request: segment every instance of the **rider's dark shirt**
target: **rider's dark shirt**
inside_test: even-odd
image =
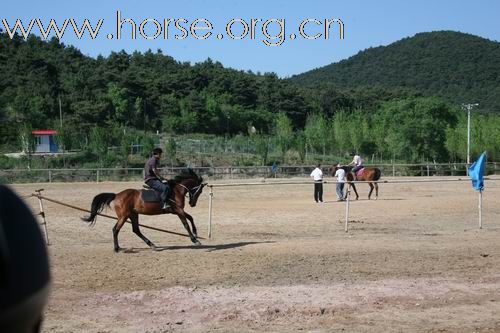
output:
[[[157,179],[157,177],[154,172],[153,170],[155,170],[158,166],[158,161],[154,156],[147,160],[147,161],[145,165],[144,174],[145,176],[144,181],[146,182],[153,179]]]

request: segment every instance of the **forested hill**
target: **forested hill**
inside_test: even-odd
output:
[[[75,130],[87,130],[95,126],[109,127],[114,124],[142,130],[172,132],[181,134],[194,132],[220,134],[245,132],[250,124],[260,131],[266,132],[272,127],[275,114],[279,112],[285,113],[298,128],[304,126],[307,114],[312,111],[297,87],[289,82],[279,79],[273,72],[260,75],[226,68],[221,64],[208,59],[202,63],[194,64],[179,62],[159,51],[140,53],[113,52],[107,57],[92,58],[84,55],[76,48],[63,45],[56,38],[46,42],[33,35],[26,41],[18,37],[12,40],[0,30],[0,120],[11,125],[1,128],[0,141],[8,141],[7,136],[16,139],[20,126],[28,125],[34,128],[53,128],[59,124],[59,99],[61,103],[64,124],[75,124]]]
[[[481,110],[493,112],[500,112],[500,43],[481,38],[473,35],[450,31],[437,31],[439,32],[420,33],[412,37],[406,38],[389,45],[366,49],[348,59],[292,77],[290,80],[302,86],[319,86],[325,83],[330,83],[338,87],[382,86],[388,88],[401,87],[415,89],[427,95],[441,96],[456,104],[467,102],[479,102]]]

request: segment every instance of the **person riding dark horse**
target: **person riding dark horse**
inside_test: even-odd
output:
[[[161,177],[159,171],[158,172],[159,163],[162,153],[162,148],[155,148],[152,153],[152,157],[148,159],[145,165],[144,172],[144,182],[151,188],[158,192],[163,203],[163,209],[166,209],[170,207],[169,198],[170,188],[168,184],[168,181]]]
[[[133,232],[138,236],[149,246],[156,251],[158,249],[147,237],[142,234],[139,227],[139,215],[150,215],[173,214],[178,216],[187,232],[193,244],[198,245],[202,244],[198,241],[197,229],[194,223],[193,217],[185,211],[186,196],[189,200],[188,203],[190,207],[195,207],[203,189],[207,184],[203,182],[203,178],[198,175],[193,170],[189,169],[175,177],[169,181],[171,193],[172,206],[166,210],[162,208],[163,203],[156,198],[152,200],[147,200],[146,192],[153,192],[149,190],[126,189],[117,193],[100,193],[93,198],[89,216],[82,217],[82,220],[92,225],[96,222],[96,218],[102,210],[113,202],[113,208],[117,217],[117,221],[113,229],[113,233],[114,251],[118,253],[121,249],[118,242],[118,235],[125,222],[130,218]],[[189,220],[191,227],[187,224]]]

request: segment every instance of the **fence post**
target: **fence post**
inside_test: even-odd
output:
[[[208,238],[211,239],[211,235],[212,217],[212,210],[213,192],[213,186],[210,186],[209,198],[209,202],[208,223]]]
[[[100,175],[99,168],[96,173],[96,180],[99,184],[100,180]]]
[[[395,176],[395,166],[393,162],[392,167],[392,174],[394,178]]]
[[[52,174],[51,170],[48,170],[48,178],[50,184],[52,181]]]
[[[42,224],[44,228],[45,237],[47,245],[50,245],[48,234],[47,222],[45,218],[45,215],[43,207],[43,203],[41,197],[41,192],[45,189],[39,189],[34,191],[37,192],[37,196],[39,203],[40,213],[37,215],[40,215],[42,219]]]
[[[345,230],[346,234],[348,232],[348,228],[349,212],[349,208],[350,194],[350,190],[351,186],[350,183],[347,189],[346,207],[345,214]]]
[[[427,171],[427,177],[431,176],[430,175],[429,165],[426,165]]]

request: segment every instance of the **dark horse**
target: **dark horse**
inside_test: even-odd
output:
[[[370,200],[374,187],[376,191],[375,199],[379,198],[378,197],[378,185],[375,181],[379,180],[381,176],[381,172],[379,168],[373,167],[364,167],[360,170],[357,173],[356,179],[355,180],[352,171],[353,166],[342,166],[341,168],[346,172],[346,176],[347,184],[352,187],[356,195],[356,200],[358,200],[359,196],[357,192],[355,184],[350,182],[355,181],[367,181],[370,187],[370,191],[368,195],[368,199]],[[331,170],[332,172],[332,176],[335,176],[336,166],[333,166]],[[344,199],[346,199],[348,194],[347,190]],[[376,183],[372,183],[371,181],[375,182]]]
[[[162,209],[162,204],[155,194],[152,200],[144,200],[142,193],[147,194],[145,190],[128,189],[118,193],[101,193],[95,196],[91,205],[91,215],[81,219],[94,225],[98,213],[102,211],[105,206],[109,206],[111,202],[114,202],[114,209],[118,219],[113,229],[114,251],[117,252],[121,250],[118,241],[118,234],[126,220],[130,218],[132,225],[133,232],[138,236],[149,246],[154,250],[158,248],[147,238],[142,234],[139,228],[139,214],[149,215],[170,214],[174,214],[178,216],[187,231],[192,242],[197,245],[201,245],[197,238],[197,230],[192,216],[184,211],[185,203],[185,196],[189,194],[189,205],[194,208],[205,184],[202,177],[196,175],[195,171],[189,170],[187,172],[179,175],[169,182],[172,193],[170,197],[171,203],[171,207],[166,209]],[[191,222],[191,230],[186,220]]]

